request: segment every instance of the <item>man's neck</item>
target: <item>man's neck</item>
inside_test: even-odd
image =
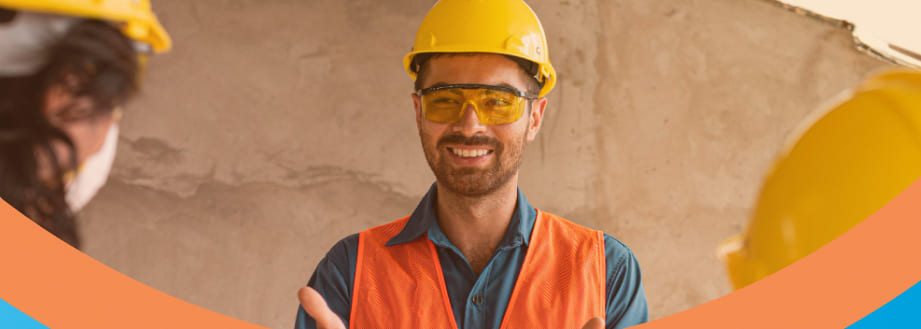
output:
[[[495,249],[504,237],[506,233],[517,202],[517,175],[504,185],[490,194],[473,197],[457,194],[437,184],[437,192],[436,209],[439,226],[446,236],[465,256],[477,275],[482,271]]]

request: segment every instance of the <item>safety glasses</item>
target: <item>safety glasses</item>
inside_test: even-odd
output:
[[[421,98],[423,116],[428,120],[441,123],[455,123],[462,117],[468,104],[472,105],[480,122],[489,125],[507,124],[517,121],[522,115],[529,100],[537,99],[537,97],[532,97],[523,92],[510,88],[498,86],[475,84],[453,84],[421,89],[416,92]]]

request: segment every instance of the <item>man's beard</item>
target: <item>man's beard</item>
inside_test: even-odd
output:
[[[438,184],[457,194],[474,197],[487,195],[497,190],[508,182],[518,171],[525,146],[524,136],[513,140],[507,147],[496,138],[484,136],[465,137],[459,134],[448,134],[439,139],[434,148],[428,146],[423,142],[423,149],[428,163],[436,177]],[[493,163],[486,168],[463,167],[458,168],[451,164],[450,155],[444,146],[445,144],[475,146],[485,146],[492,149]],[[420,132],[423,141],[429,140],[424,132]]]

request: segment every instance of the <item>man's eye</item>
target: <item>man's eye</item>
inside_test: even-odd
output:
[[[488,106],[506,106],[511,105],[509,104],[511,103],[504,99],[498,98],[491,98],[493,99],[489,99],[484,103]]]
[[[447,98],[438,98],[434,100],[433,103],[440,104],[456,104],[459,102],[455,99]]]

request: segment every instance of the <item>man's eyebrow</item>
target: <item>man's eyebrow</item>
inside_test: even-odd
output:
[[[494,85],[497,86],[502,87],[518,91],[522,91],[515,87],[508,83],[504,82]]]
[[[451,84],[443,82],[437,82],[428,87],[422,89],[436,88],[437,87],[452,85]],[[463,94],[458,91],[456,91],[452,90],[453,93],[460,95]]]
[[[423,88],[424,89],[432,88],[437,87],[445,86],[450,84],[445,82],[441,82],[439,81],[427,87]]]
[[[500,82],[502,83],[492,84],[485,84],[488,85],[506,88],[518,91],[522,91],[521,90],[506,82]],[[429,86],[423,89],[433,88],[438,87],[450,85],[456,85],[456,83],[449,83],[438,81],[440,82],[436,82]]]

